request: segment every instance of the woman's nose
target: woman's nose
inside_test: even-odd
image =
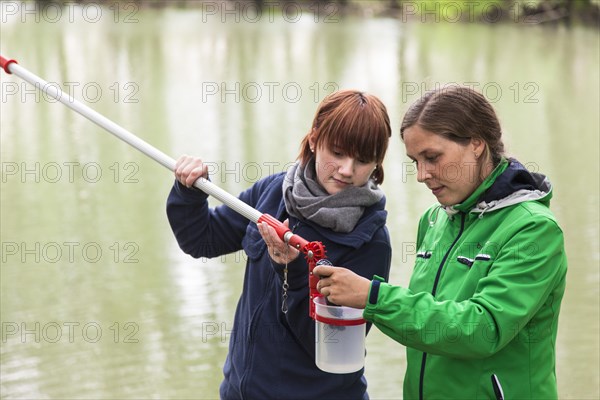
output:
[[[340,163],[339,168],[338,170],[340,174],[347,176],[351,176],[353,173],[355,160],[353,158],[349,157],[345,157]]]
[[[421,183],[425,182],[426,180],[431,179],[432,175],[428,169],[425,165],[417,165],[417,181]]]

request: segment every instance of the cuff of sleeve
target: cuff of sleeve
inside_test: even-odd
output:
[[[199,200],[204,201],[209,197],[207,194],[200,190],[195,187],[188,188],[182,184],[176,179],[174,185],[175,189],[180,196],[187,199]]]
[[[380,288],[382,282],[385,283],[385,279],[379,276],[375,275],[373,278],[369,292],[368,299],[366,306],[363,313],[363,318],[370,321],[372,316],[373,316],[376,308],[379,295]]]
[[[385,282],[385,279],[379,276],[375,275],[374,276],[371,285],[368,298],[368,303],[371,304],[376,304],[377,302],[379,291],[380,286],[381,282]]]

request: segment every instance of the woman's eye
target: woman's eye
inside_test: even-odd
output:
[[[427,162],[435,162],[439,156],[437,155],[433,155],[435,156],[426,156],[425,159]]]

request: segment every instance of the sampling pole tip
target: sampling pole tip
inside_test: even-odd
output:
[[[8,74],[12,74],[12,73],[9,68],[12,63],[18,63],[16,60],[12,59],[7,59],[4,57],[0,55],[0,67]]]

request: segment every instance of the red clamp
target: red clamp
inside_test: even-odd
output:
[[[309,252],[305,252],[309,268],[309,316],[314,320],[316,319],[316,315],[314,299],[319,296],[321,296],[317,289],[317,284],[320,278],[313,274],[313,270],[319,261],[325,258],[325,248],[321,242],[311,242],[306,246]],[[308,256],[312,253],[312,257]]]

